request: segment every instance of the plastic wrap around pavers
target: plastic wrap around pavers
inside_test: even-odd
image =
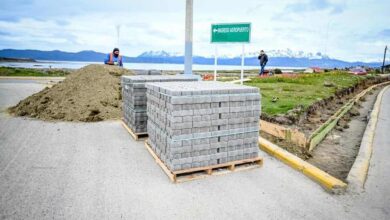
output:
[[[124,121],[129,128],[135,133],[147,133],[147,118],[146,107],[147,103],[145,83],[150,82],[160,82],[183,81],[195,81],[199,80],[199,76],[173,75],[154,75],[152,76],[122,76],[121,80],[122,86],[123,111],[124,115]]]
[[[256,158],[258,154],[259,119],[261,110],[259,89],[251,87],[217,82],[169,82],[165,83],[147,83],[147,105],[149,144],[154,151],[167,166],[172,171],[209,166],[245,159]]]

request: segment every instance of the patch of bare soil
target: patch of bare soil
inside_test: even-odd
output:
[[[281,139],[269,134],[262,131],[260,131],[260,136],[266,139],[280,147],[301,158],[305,160],[310,158],[311,156],[306,151],[306,150],[289,142],[286,140]]]
[[[314,150],[311,154],[311,158],[307,161],[335,177],[345,180],[354,162],[359,150],[361,141],[367,125],[369,115],[373,107],[380,89],[376,89],[366,96],[344,117],[340,120],[337,126]]]
[[[287,141],[272,136],[262,132],[261,136],[314,165],[336,177],[345,180],[354,162],[359,150],[361,141],[367,124],[367,119],[375,102],[377,95],[382,88],[376,88],[363,97],[338,123],[334,130],[310,153],[305,149]],[[372,85],[381,83],[389,80],[388,78],[380,77],[366,80],[353,87],[339,91],[334,96],[318,102],[314,104],[305,112],[299,108],[290,111],[286,116],[273,118],[267,118],[263,120],[281,124],[286,127],[297,128],[308,137],[320,126],[330,118],[334,113],[348,102],[352,98],[365,89]]]
[[[320,126],[330,118],[334,113],[348,102],[352,98],[365,89],[373,85],[381,83],[390,80],[386,77],[372,77],[363,81],[352,87],[344,89],[338,91],[332,96],[326,99],[317,102],[312,105],[305,111],[302,106],[298,106],[298,107],[289,111],[286,115],[282,116],[268,117],[270,116],[261,115],[262,119],[270,122],[275,123],[282,125],[286,127],[294,128],[298,128],[302,132],[309,136]]]
[[[356,86],[338,91],[336,94],[329,98],[318,102],[313,105],[308,109],[306,113],[301,116],[298,122],[298,127],[299,125],[301,131],[309,135],[330,118],[335,112],[346,104],[350,99],[354,97],[362,91],[373,85],[381,83],[390,80],[387,78],[377,77],[375,78],[370,78],[357,84]]]
[[[361,141],[365,131],[368,122],[368,118],[376,101],[376,98],[382,88],[384,87],[374,89],[361,99],[344,117],[340,119],[337,125],[317,147],[310,153],[305,149],[295,145],[285,140],[280,139],[268,134],[261,132],[261,136],[267,139],[297,156],[305,160],[323,170],[333,176],[340,179],[345,180],[354,162],[359,150]]]
[[[125,69],[112,66],[102,65],[89,65],[74,72],[67,76],[65,80],[56,84],[50,88],[46,88],[40,92],[33,95],[21,101],[15,106],[9,109],[10,113],[17,116],[25,116],[42,120],[57,121],[70,121],[93,122],[120,118],[122,114],[122,103],[120,79],[120,75],[132,75],[131,71]]]

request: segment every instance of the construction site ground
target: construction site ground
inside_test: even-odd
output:
[[[338,128],[332,130],[328,135],[313,151],[310,158],[307,161],[335,177],[345,181],[359,151],[360,146],[369,118],[369,116],[374,106],[378,94],[384,87],[379,88],[374,90],[365,96],[364,97],[364,101],[360,101],[358,105],[354,107],[353,114],[348,114],[340,120]]]
[[[367,181],[365,192],[359,194],[352,192],[338,196],[329,194],[302,174],[262,152],[264,159],[264,166],[258,169],[178,184],[172,184],[144,147],[142,142],[135,142],[121,125],[120,121],[110,121],[93,123],[71,122],[45,122],[38,120],[11,116],[6,113],[5,109],[16,104],[22,99],[44,88],[44,83],[31,80],[16,81],[0,79],[0,219],[148,219],[152,218],[165,219],[202,218],[213,219],[346,219],[390,219],[390,172],[388,172],[390,155],[388,131],[390,124],[390,89],[384,94],[379,123],[374,142],[374,149]]]

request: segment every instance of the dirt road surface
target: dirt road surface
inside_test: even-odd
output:
[[[44,122],[37,120],[11,117],[4,112],[0,113],[0,219],[194,219],[364,219],[390,219],[389,161],[390,153],[388,132],[390,119],[390,89],[384,96],[381,117],[377,128],[381,128],[376,138],[373,161],[367,183],[367,191],[361,194],[349,194],[338,196],[328,194],[318,185],[279,161],[261,153],[265,160],[264,167],[258,169],[179,184],[172,184],[144,147],[142,142],[134,142],[118,121],[113,121],[94,123]],[[15,104],[20,100],[43,88],[43,84],[37,84],[32,81],[18,82],[0,80],[0,110]]]

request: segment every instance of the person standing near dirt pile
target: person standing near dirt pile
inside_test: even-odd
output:
[[[260,55],[259,54],[258,58],[260,62],[260,66],[261,68],[259,74],[261,77],[264,73],[264,69],[268,61],[268,57],[265,53],[264,50],[261,50]]]
[[[122,57],[118,48],[114,48],[112,53],[107,54],[107,56],[104,61],[105,64],[108,65],[114,65],[118,66],[123,67],[123,64]]]

